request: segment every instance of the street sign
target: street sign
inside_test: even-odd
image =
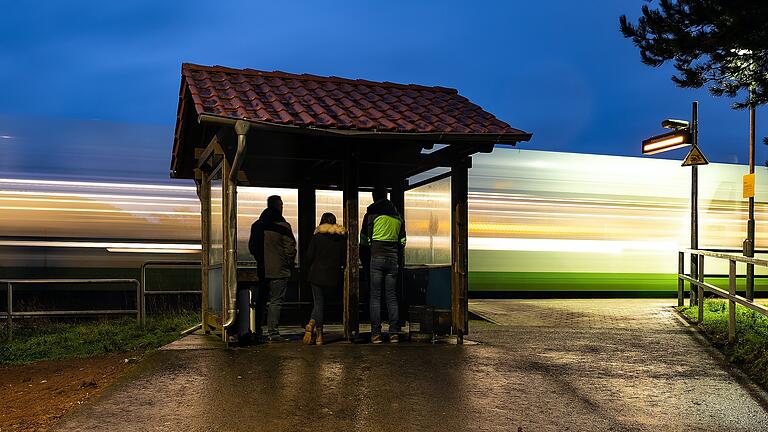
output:
[[[650,155],[676,149],[691,145],[692,142],[690,130],[686,129],[682,129],[654,136],[642,141],[642,154]]]
[[[751,174],[747,174],[743,176],[743,198],[753,198],[755,195],[755,174],[753,173]]]
[[[708,161],[701,151],[698,146],[693,146],[684,160],[681,166],[686,166],[705,165],[709,163]]]

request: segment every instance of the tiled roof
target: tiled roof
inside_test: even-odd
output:
[[[449,88],[399,84],[279,72],[266,72],[249,69],[234,69],[217,66],[203,66],[185,63],[182,67],[182,74],[198,115],[205,114],[284,125],[330,129],[426,134],[497,135],[500,140],[528,140],[530,135],[507,124]]]

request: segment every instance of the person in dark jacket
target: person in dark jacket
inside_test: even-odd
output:
[[[268,341],[277,342],[285,340],[279,335],[278,324],[282,305],[287,289],[287,282],[294,267],[296,252],[296,242],[290,225],[282,215],[283,203],[280,196],[275,195],[269,197],[267,201],[267,207],[252,226],[249,242],[249,250],[257,262],[257,270],[260,282],[257,293],[252,293],[252,298],[255,302],[257,329],[257,339],[261,332],[261,323],[266,306],[267,292],[269,295],[269,309],[267,315]]]
[[[398,343],[400,329],[398,303],[396,291],[396,283],[399,270],[399,258],[403,252],[406,242],[405,223],[392,202],[387,199],[386,188],[376,188],[373,192],[374,203],[369,206],[364,217],[360,235],[361,257],[370,257],[370,300],[371,342],[376,343],[381,343],[381,295],[383,290],[389,317],[389,342]]]
[[[312,344],[314,334],[314,342],[318,345],[323,345],[323,324],[324,292],[338,288],[341,277],[341,272],[346,260],[346,232],[344,227],[336,224],[336,217],[331,213],[324,213],[321,218],[320,224],[315,230],[307,251],[308,280],[311,286],[313,295],[313,307],[310,321],[305,327],[305,333],[302,341],[306,344]]]

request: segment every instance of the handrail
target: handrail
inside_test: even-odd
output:
[[[726,248],[710,248],[705,250],[708,250],[706,251],[719,252],[742,252],[743,250],[744,249]],[[757,254],[763,254],[768,253],[768,249],[756,249],[753,251]]]
[[[768,267],[768,260],[761,259],[713,251],[694,249],[684,249],[679,252],[678,263],[678,306],[683,306],[683,296],[684,282],[689,282],[691,286],[691,307],[695,299],[698,309],[697,323],[702,323],[704,311],[704,291],[706,290],[728,300],[728,330],[729,342],[734,342],[736,338],[735,308],[737,303],[763,315],[768,316],[768,307],[755,303],[753,300],[736,294],[736,263],[740,262],[764,267]],[[704,260],[705,256],[729,261],[729,287],[727,291],[711,284],[705,282]],[[684,275],[685,253],[691,254],[691,257],[697,257],[696,274]],[[694,295],[694,285],[698,288],[698,294]]]
[[[682,251],[696,255],[700,255],[729,260],[733,260],[739,262],[756,265],[764,267],[768,267],[768,260],[756,258],[748,257],[741,255],[737,255],[725,253],[706,250],[692,249],[685,249]]]
[[[139,281],[135,279],[1,279],[0,284],[7,285],[7,311],[3,314],[7,321],[7,336],[8,340],[12,340],[13,334],[13,317],[18,316],[22,317],[27,316],[79,316],[98,315],[121,314],[136,314],[137,322],[141,323],[141,285]],[[136,289],[136,309],[116,310],[95,310],[65,311],[35,311],[13,312],[13,285],[54,284],[103,284],[133,284]]]
[[[146,273],[147,267],[168,266],[178,267],[179,266],[201,266],[201,260],[150,260],[144,262],[140,268],[141,276],[140,290],[141,290],[139,309],[139,321],[143,329],[146,325],[146,295],[153,295],[194,294],[202,294],[201,290],[166,290],[154,291],[146,290]]]
[[[707,290],[717,294],[722,297],[727,298],[731,295],[728,292],[720,288],[705,282],[700,282],[688,276],[681,276],[682,279],[691,283],[697,286],[702,286]],[[747,298],[733,294],[733,301],[755,311],[768,315],[768,308],[759,304],[751,302]]]
[[[196,294],[202,294],[202,290],[146,290],[146,272],[148,267],[163,266],[200,266],[203,264],[198,260],[150,260],[144,262],[140,268],[141,276],[141,290],[140,321],[143,328],[146,324],[146,295],[163,295]],[[244,261],[237,261],[237,268],[247,268],[256,267],[256,261]]]

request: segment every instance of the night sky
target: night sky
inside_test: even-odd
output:
[[[745,163],[747,159],[748,113],[730,109],[731,100],[711,97],[706,90],[677,89],[670,79],[671,67],[655,69],[641,64],[637,49],[619,33],[618,18],[623,12],[636,19],[644,0],[622,0],[525,2],[441,1],[336,2],[324,1],[263,2],[259,1],[153,2],[7,2],[0,18],[0,151],[4,151],[7,166],[20,147],[8,145],[20,136],[19,128],[31,133],[37,129],[29,124],[70,124],[70,139],[78,139],[77,125],[94,124],[83,120],[98,120],[107,125],[118,123],[123,131],[135,126],[150,131],[143,145],[167,160],[170,151],[182,62],[359,78],[451,87],[514,127],[534,133],[533,140],[519,148],[639,156],[641,138],[663,131],[659,124],[664,117],[689,118],[691,100],[700,100],[701,147],[712,162]],[[757,114],[759,140],[768,133],[765,120],[768,110],[760,109]],[[768,155],[765,144],[758,143],[758,165],[762,165]],[[57,146],[57,140],[38,137],[37,147]],[[661,156],[682,159],[685,149]]]

